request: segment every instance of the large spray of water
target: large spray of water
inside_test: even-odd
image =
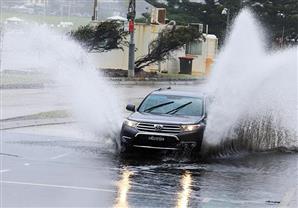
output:
[[[208,114],[208,123],[204,140],[208,145],[225,148],[237,145],[251,150],[264,150],[279,147],[297,147],[297,63],[297,46],[277,51],[270,51],[266,49],[264,33],[252,14],[249,10],[243,10],[235,20],[233,28],[225,45],[218,56],[206,89],[207,93],[213,98]],[[65,98],[71,103],[74,115],[100,137],[109,142],[116,140],[107,140],[106,137],[117,138],[121,117],[116,93],[106,80],[96,71],[86,52],[75,42],[64,35],[50,29],[45,26],[29,25],[20,30],[5,31],[2,63],[3,69],[20,69],[27,68],[40,70],[49,74],[59,85],[63,85]]]
[[[119,132],[121,120],[121,112],[118,111],[118,101],[116,93],[110,85],[96,69],[85,50],[67,36],[61,33],[54,31],[46,26],[36,25],[26,25],[26,27],[5,31],[3,46],[2,63],[3,69],[13,69],[18,70],[27,69],[40,71],[49,75],[55,82],[63,92],[64,97],[60,98],[71,105],[72,112],[77,119],[99,138],[103,138],[103,143],[114,143]],[[107,139],[108,136],[113,139]]]
[[[210,107],[208,118],[208,123],[205,136],[205,142],[211,144],[221,146],[225,144],[233,145],[237,144],[249,149],[256,150],[261,150],[282,147],[297,147],[297,70],[297,47],[289,48],[277,51],[269,51],[266,49],[264,32],[250,11],[245,9],[238,16],[235,20],[232,30],[223,48],[218,56],[208,83],[206,89],[209,95],[213,96],[213,102]]]

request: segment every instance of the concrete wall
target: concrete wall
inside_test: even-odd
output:
[[[187,56],[191,56],[193,59],[194,57],[192,70],[194,74],[199,75],[208,75],[213,62],[214,62],[215,57],[216,57],[218,45],[218,40],[215,35],[206,35],[207,34],[204,35],[206,40],[202,42],[202,54],[200,55],[195,55],[187,54]]]
[[[144,69],[147,71],[155,71],[159,70],[163,71],[167,71],[170,73],[179,73],[180,65],[179,61],[179,57],[186,56],[190,56],[195,59],[193,59],[193,65],[192,70],[194,75],[204,75],[208,74],[211,65],[216,55],[217,51],[217,44],[218,44],[216,36],[212,35],[205,35],[206,41],[202,41],[202,54],[198,55],[186,54],[186,48],[184,47],[176,51],[172,52],[171,57],[166,61],[160,64],[156,63],[149,66]],[[160,31],[165,28],[165,25],[158,25],[136,24],[135,29],[135,35],[136,51],[135,55],[136,59],[148,54],[148,47],[151,41],[155,39]],[[90,53],[91,58],[93,59],[99,69],[100,68],[128,69],[128,47],[123,50],[114,50],[109,52],[101,53]]]

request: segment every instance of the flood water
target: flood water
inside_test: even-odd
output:
[[[132,192],[138,192],[153,193],[158,195],[157,199],[152,200],[153,206],[170,207],[177,206],[181,204],[188,204],[192,207],[197,207],[201,205],[205,207],[264,207],[267,205],[270,207],[279,202],[283,195],[297,184],[297,155],[274,152],[262,153],[246,154],[235,156],[233,158],[213,160],[199,163],[190,161],[180,161],[167,159],[157,162],[150,162],[132,161],[134,162],[124,161],[120,164],[124,167],[123,175],[126,171],[132,171],[133,175],[130,178]],[[129,200],[132,206],[140,206],[145,202],[149,203],[147,196],[132,196]]]
[[[3,152],[8,154],[1,154],[3,169],[11,171],[2,174],[3,206],[10,206],[80,206],[88,207],[92,206],[103,207],[278,207],[290,195],[289,207],[295,207],[297,202],[292,200],[297,186],[298,169],[297,164],[298,155],[293,152],[272,151],[256,153],[239,152],[224,158],[207,158],[203,160],[192,160],[188,158],[179,158],[165,155],[161,156],[154,152],[149,152],[128,157],[124,157],[101,148],[99,142],[91,141],[81,141],[71,138],[67,138],[11,133],[2,133]]]

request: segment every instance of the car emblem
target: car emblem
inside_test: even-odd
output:
[[[155,126],[154,124],[155,131],[161,131],[163,129],[163,125],[157,124]]]

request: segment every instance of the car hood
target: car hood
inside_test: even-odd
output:
[[[203,117],[191,116],[182,116],[164,115],[158,115],[154,114],[146,113],[135,112],[128,117],[128,119],[133,120],[139,122],[161,123],[172,124],[191,124],[198,123],[202,118]]]

